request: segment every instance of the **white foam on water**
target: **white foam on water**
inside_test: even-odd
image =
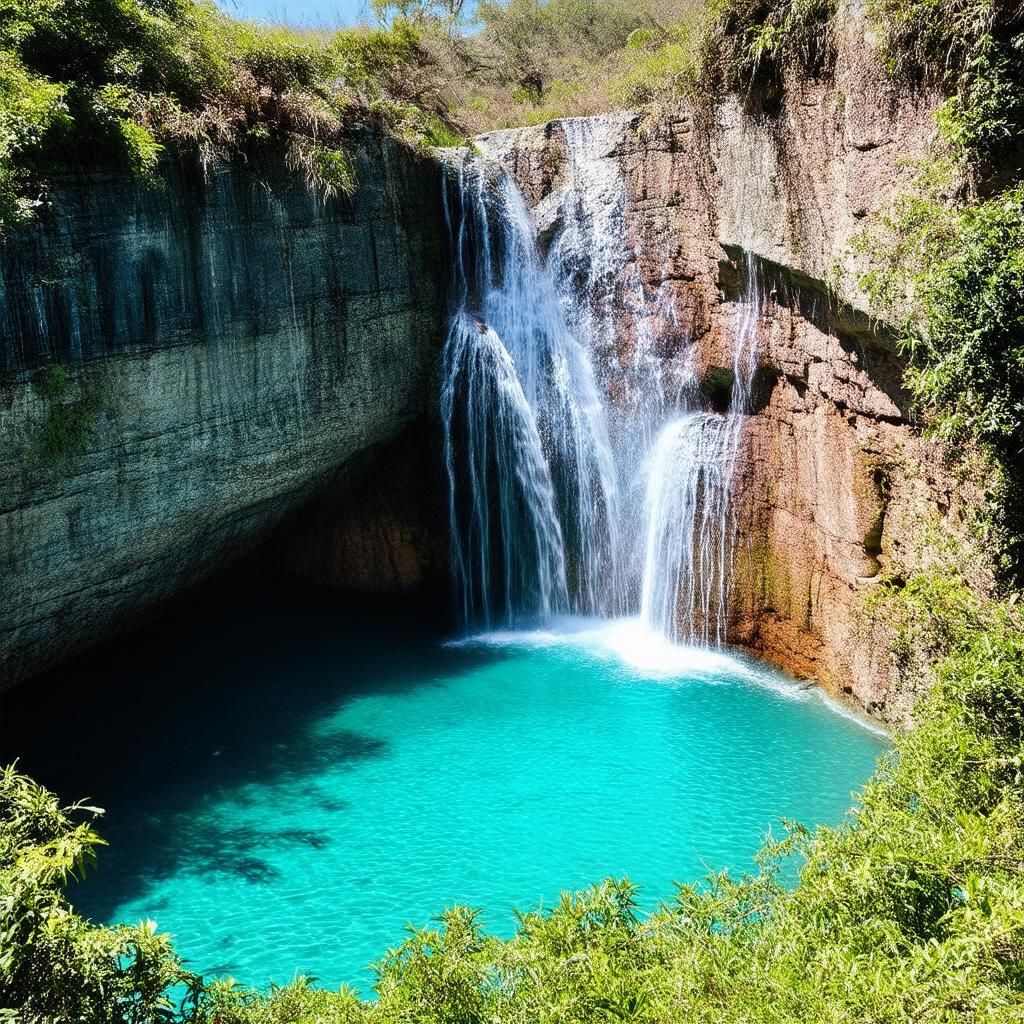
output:
[[[612,659],[641,678],[657,680],[686,680],[694,676],[741,679],[757,682],[773,673],[721,649],[674,644],[661,633],[651,628],[639,617],[608,619],[566,616],[556,619],[543,627],[515,630],[502,630],[485,632],[449,642],[450,647],[479,645],[531,649],[559,646],[570,647],[599,658]],[[801,699],[803,691],[790,686]]]
[[[598,659],[614,661],[637,680],[677,684],[696,683],[718,685],[740,684],[766,689],[782,699],[798,702],[819,701],[832,712],[878,735],[889,736],[889,729],[831,698],[817,683],[798,680],[748,655],[719,648],[675,644],[639,617],[604,619],[592,617],[564,616],[538,627],[489,631],[449,641],[444,645],[451,647],[483,646],[527,650],[569,648]]]

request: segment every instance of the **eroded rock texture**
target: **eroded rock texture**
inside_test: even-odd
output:
[[[923,440],[910,418],[896,347],[882,325],[870,322],[857,283],[862,264],[852,245],[868,216],[886,210],[934,143],[934,96],[905,94],[887,85],[860,20],[849,12],[833,76],[819,82],[787,80],[784,101],[773,111],[746,109],[737,99],[691,104],[655,118],[626,117],[611,149],[626,183],[625,224],[647,293],[661,356],[674,360],[685,350],[698,379],[727,384],[739,323],[748,310],[750,273],[761,275],[761,295],[756,328],[759,375],[754,414],[746,421],[733,491],[740,535],[730,607],[730,639],[896,722],[906,721],[912,699],[889,655],[885,628],[864,613],[883,571],[899,576],[929,563],[940,535],[960,535],[971,499],[951,477],[936,446]],[[563,125],[554,124],[488,135],[485,145],[516,177],[534,210],[542,236],[558,221],[559,197],[571,168]],[[619,333],[620,358],[629,360],[634,330],[624,316]]]
[[[117,178],[79,179],[56,191],[54,217],[8,242],[0,254],[0,353],[0,684],[8,684],[103,638],[255,546],[329,476],[355,456],[394,437],[422,414],[432,392],[431,376],[442,334],[444,240],[438,166],[390,143],[368,136],[361,145],[358,167],[361,186],[353,200],[319,201],[282,172],[269,189],[249,175],[188,165],[170,169],[166,188],[152,191]]]

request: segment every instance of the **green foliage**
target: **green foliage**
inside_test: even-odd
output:
[[[71,377],[67,367],[59,363],[53,363],[39,370],[34,376],[32,382],[33,390],[42,398],[51,400],[65,398],[71,388]]]
[[[643,6],[618,0],[510,0],[506,4],[483,0],[477,7],[477,16],[483,26],[485,37],[491,42],[507,76],[525,86],[540,89],[546,81],[557,75],[556,69],[572,58],[584,60],[607,55],[623,47],[632,32],[645,24]]]
[[[475,12],[482,31],[466,42],[470,65],[474,70],[471,94],[464,100],[462,115],[475,129],[539,122],[553,118],[610,109],[616,105],[620,58],[631,34],[650,24],[652,0],[631,3],[626,0],[482,0]]]
[[[1024,524],[1024,356],[1024,186],[1011,187],[989,199],[962,204],[951,204],[926,185],[925,189],[902,198],[881,226],[881,236],[866,246],[874,266],[862,281],[877,310],[895,324],[911,361],[904,380],[921,408],[930,418],[930,430],[953,446],[975,445],[990,456],[996,468],[990,521],[998,528],[1007,568],[1019,567]]]
[[[27,1024],[64,1021],[87,1022],[112,1021],[139,1024],[175,1019],[175,1007],[168,992],[175,986],[192,987],[195,980],[183,970],[166,936],[157,933],[151,921],[135,927],[95,928],[74,913],[61,890],[70,879],[78,877],[95,862],[95,850],[101,843],[89,820],[101,813],[80,803],[61,808],[56,797],[17,773],[13,766],[0,770],[0,1019]]]
[[[450,31],[454,31],[461,22],[465,0],[371,0],[371,8],[382,23],[402,22],[435,25],[440,22]]]
[[[84,452],[95,434],[100,416],[109,404],[105,387],[83,376],[73,379],[66,367],[60,364],[52,364],[37,372],[33,380],[33,390],[43,401],[43,413],[32,429],[29,450],[30,459],[46,473],[59,472],[71,458]]]
[[[1016,160],[1019,172],[1020,147],[1024,137],[1024,8],[1011,0],[868,0],[868,14],[881,34],[883,55],[890,73],[906,83],[926,82],[947,90],[952,95],[940,112],[939,123],[945,138],[984,175],[990,163],[1002,163],[1009,157]]]
[[[692,94],[700,81],[703,69],[701,49],[707,38],[707,26],[702,20],[694,19],[678,23],[667,30],[639,29],[630,35],[624,54],[624,67],[619,94],[623,102],[631,106]]]
[[[240,158],[253,167],[264,154],[278,154],[324,196],[350,193],[355,187],[353,162],[345,153],[347,136],[360,122],[377,121],[413,142],[424,138],[423,119],[436,137],[448,113],[439,93],[444,87],[420,29],[400,19],[387,30],[306,31],[231,20],[207,0],[0,0],[0,231],[25,220],[45,199],[46,178],[55,167],[68,164],[119,166],[144,179],[153,181],[163,148],[197,149],[205,160]]]
[[[830,67],[833,55],[832,20],[837,10],[837,0],[713,0],[710,8],[717,18],[706,45],[710,51],[705,63],[705,75],[709,81],[717,81],[720,87],[745,91],[765,105],[776,99],[781,91],[783,74],[787,68],[793,68],[807,75],[819,75]]]
[[[749,101],[767,107],[779,100],[787,68],[808,76],[827,73],[833,56],[832,23],[837,7],[836,0],[646,0],[637,3],[598,3],[594,0],[512,0],[506,3],[482,2],[478,9],[484,32],[470,43],[479,66],[489,69],[497,85],[478,91],[469,104],[502,124],[595,112],[619,106],[666,102],[686,95],[701,100],[737,90]],[[556,102],[550,86],[557,81],[573,87],[571,96]]]
[[[429,114],[423,114],[420,119],[421,134],[424,143],[429,146],[441,148],[467,145],[467,139],[461,133],[454,129],[437,116]]]
[[[483,938],[478,920],[479,912],[466,907],[456,906],[443,912],[438,919],[444,930],[414,929],[410,938],[387,955],[376,967],[378,978],[376,986],[380,1018],[385,1021],[412,1020],[434,1023],[482,1024],[490,1019],[488,1011],[490,981],[492,969],[487,951],[498,945]]]
[[[936,115],[945,150],[922,167],[911,192],[901,197],[861,246],[872,266],[862,281],[876,312],[894,325],[910,364],[904,379],[931,431],[948,443],[951,450],[980,455],[989,464],[988,509],[980,525],[998,554],[998,567],[1010,578],[1019,577],[1024,565],[1024,397],[1024,187],[1020,184],[1024,128],[1024,8],[1004,0],[869,0],[868,13],[877,30],[888,71],[906,86],[921,83],[944,90],[949,96]]]
[[[27,220],[40,202],[38,192],[32,193],[29,173],[23,161],[26,154],[31,154],[50,131],[67,124],[68,118],[64,87],[28,71],[13,52],[0,47],[0,224],[16,224]]]

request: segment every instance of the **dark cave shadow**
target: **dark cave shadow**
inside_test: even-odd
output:
[[[444,645],[442,628],[422,606],[373,599],[356,601],[245,571],[156,622],[0,696],[0,764],[18,759],[19,767],[68,801],[83,798],[109,810],[97,828],[110,845],[100,850],[99,872],[71,896],[92,919],[107,920],[126,895],[138,895],[182,868],[209,877],[236,876],[258,885],[274,881],[277,869],[256,851],[299,845],[326,846],[329,834],[256,819],[228,827],[203,820],[198,812],[204,802],[226,800],[245,810],[247,783],[263,786],[316,774],[318,765],[343,766],[389,756],[388,742],[372,735],[324,725],[347,702],[362,695],[400,695],[509,656],[498,647]],[[309,793],[329,811],[344,814],[345,802],[328,794]]]

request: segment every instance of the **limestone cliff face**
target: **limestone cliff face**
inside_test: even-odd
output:
[[[10,239],[0,254],[0,686],[98,641],[253,547],[328,477],[357,455],[394,437],[424,412],[433,390],[431,380],[442,333],[444,241],[438,170],[434,163],[371,135],[359,143],[359,191],[352,200],[319,201],[282,172],[270,188],[236,171],[185,165],[169,169],[165,188],[152,190],[111,177],[68,181],[55,193],[55,213],[38,226]]]
[[[941,451],[923,439],[910,420],[897,349],[882,325],[869,322],[864,298],[857,290],[859,260],[851,245],[868,217],[886,210],[934,143],[934,97],[907,95],[887,86],[861,20],[847,12],[833,76],[820,82],[789,80],[781,107],[770,113],[745,109],[739,100],[684,105],[655,118],[617,117],[620,128],[608,152],[626,183],[625,225],[648,300],[661,355],[671,360],[686,352],[699,379],[714,367],[731,368],[738,323],[749,308],[751,274],[761,281],[756,327],[757,357],[764,371],[755,391],[755,413],[745,423],[733,494],[741,538],[730,605],[730,639],[895,721],[905,720],[912,700],[889,657],[884,627],[869,625],[862,611],[882,571],[909,572],[929,561],[929,543],[944,530],[960,531],[970,500],[945,470]],[[561,123],[485,136],[486,149],[509,168],[531,203],[542,234],[556,224],[571,164]],[[623,316],[619,358],[630,358],[632,329]]]

